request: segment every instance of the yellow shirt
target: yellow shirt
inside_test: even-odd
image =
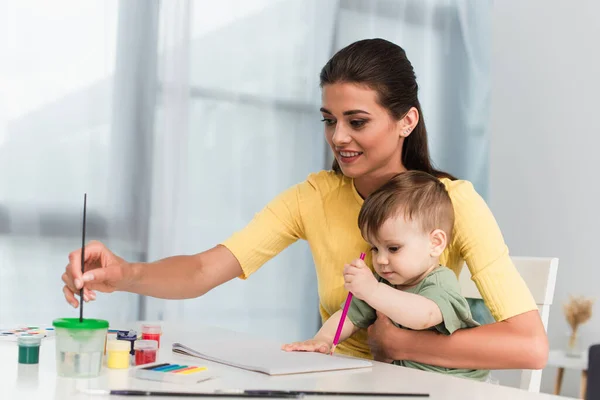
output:
[[[357,224],[358,216],[363,200],[355,189],[352,179],[329,170],[309,175],[307,180],[284,191],[259,212],[247,226],[222,243],[233,253],[240,263],[243,270],[242,278],[246,278],[259,269],[262,265],[298,239],[307,240],[311,249],[317,275],[321,317],[324,322],[340,308],[347,295],[342,276],[343,266],[363,252],[367,253],[366,263],[372,266],[370,248],[361,235]],[[503,320],[537,308],[532,296],[513,264],[498,226],[490,210],[469,181],[442,179],[452,200],[455,213],[455,223],[452,241],[439,260],[458,275],[465,261],[487,306],[496,320]],[[339,345],[336,350],[343,354],[372,358],[366,340],[366,330],[361,330]]]

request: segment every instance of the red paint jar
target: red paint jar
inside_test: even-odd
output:
[[[154,340],[138,340],[134,343],[135,359],[135,365],[141,365],[155,362],[157,357],[158,347],[158,343]]]
[[[157,342],[159,349],[160,347],[160,339],[162,334],[162,330],[160,325],[157,325],[146,324],[142,325],[142,340],[153,340]]]

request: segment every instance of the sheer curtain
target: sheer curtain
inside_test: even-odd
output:
[[[130,174],[127,168],[110,169],[111,154],[128,138],[113,136],[115,67],[119,29],[119,2],[112,0],[93,0],[82,2],[71,0],[58,0],[53,2],[33,1],[3,2],[0,6],[0,88],[0,223],[0,327],[9,327],[18,324],[50,324],[53,318],[79,315],[64,301],[60,276],[64,270],[69,252],[81,246],[81,224],[84,191],[88,193],[87,238],[111,242],[114,248],[126,257],[138,257],[140,248],[133,241],[131,235],[111,236],[115,226],[126,224],[127,219],[116,217],[110,204],[126,202],[132,195],[131,190],[114,190],[115,179]],[[112,296],[99,295],[99,300],[85,308],[85,315],[116,320],[131,320],[137,317],[137,296],[120,293]]]
[[[191,4],[190,0],[175,0],[161,3],[158,21],[157,40],[158,55],[156,103],[154,118],[155,122],[151,198],[151,205],[149,217],[148,258],[154,260],[183,253],[187,250],[182,245],[182,239],[187,233],[185,216],[187,212],[188,158],[187,154],[191,135],[189,127],[189,111],[191,106],[190,89],[190,58]],[[162,319],[164,315],[180,318],[178,314],[179,302],[169,302],[145,297],[142,302],[144,315],[149,308],[149,315],[155,319]],[[199,171],[199,178],[207,171]]]

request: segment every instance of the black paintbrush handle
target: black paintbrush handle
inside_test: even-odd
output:
[[[356,397],[354,396],[363,397],[413,397],[429,397],[429,394],[425,393],[403,393],[369,392],[348,392],[326,391],[310,391],[294,390],[290,391],[282,390],[245,390],[244,393],[267,397],[274,394],[293,394],[301,396],[349,396]]]
[[[236,398],[259,398],[263,397],[276,398],[299,398],[303,396],[295,394],[276,392],[273,394],[265,394],[261,392],[256,394],[240,392],[238,393],[213,393],[191,392],[141,391],[143,390],[111,390],[110,395],[129,396],[159,396],[182,397],[213,397]]]
[[[82,240],[81,263],[81,268],[82,276],[85,270],[84,268],[85,256],[85,244],[86,222],[86,213],[87,193],[85,193],[84,196],[83,220],[82,235]],[[83,285],[80,291],[80,314],[79,318],[80,322],[83,322],[83,314],[84,292]]]

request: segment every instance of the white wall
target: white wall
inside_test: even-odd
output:
[[[495,2],[492,63],[493,75],[492,97],[490,205],[498,221],[513,255],[556,256],[560,258],[554,305],[551,312],[548,332],[552,349],[564,346],[568,329],[562,313],[562,304],[570,294],[592,296],[599,294],[600,266],[597,261],[600,221],[598,211],[600,196],[598,184],[598,149],[600,145],[600,129],[598,123],[600,112],[600,54],[597,49],[600,32],[597,17],[600,13],[600,3],[593,0],[580,0],[576,2],[553,0],[504,0]],[[596,313],[582,331],[583,341],[600,343],[600,311],[597,304]],[[579,388],[578,373],[566,370],[562,395],[577,396]],[[552,392],[556,369],[548,367],[544,372],[542,391]]]

